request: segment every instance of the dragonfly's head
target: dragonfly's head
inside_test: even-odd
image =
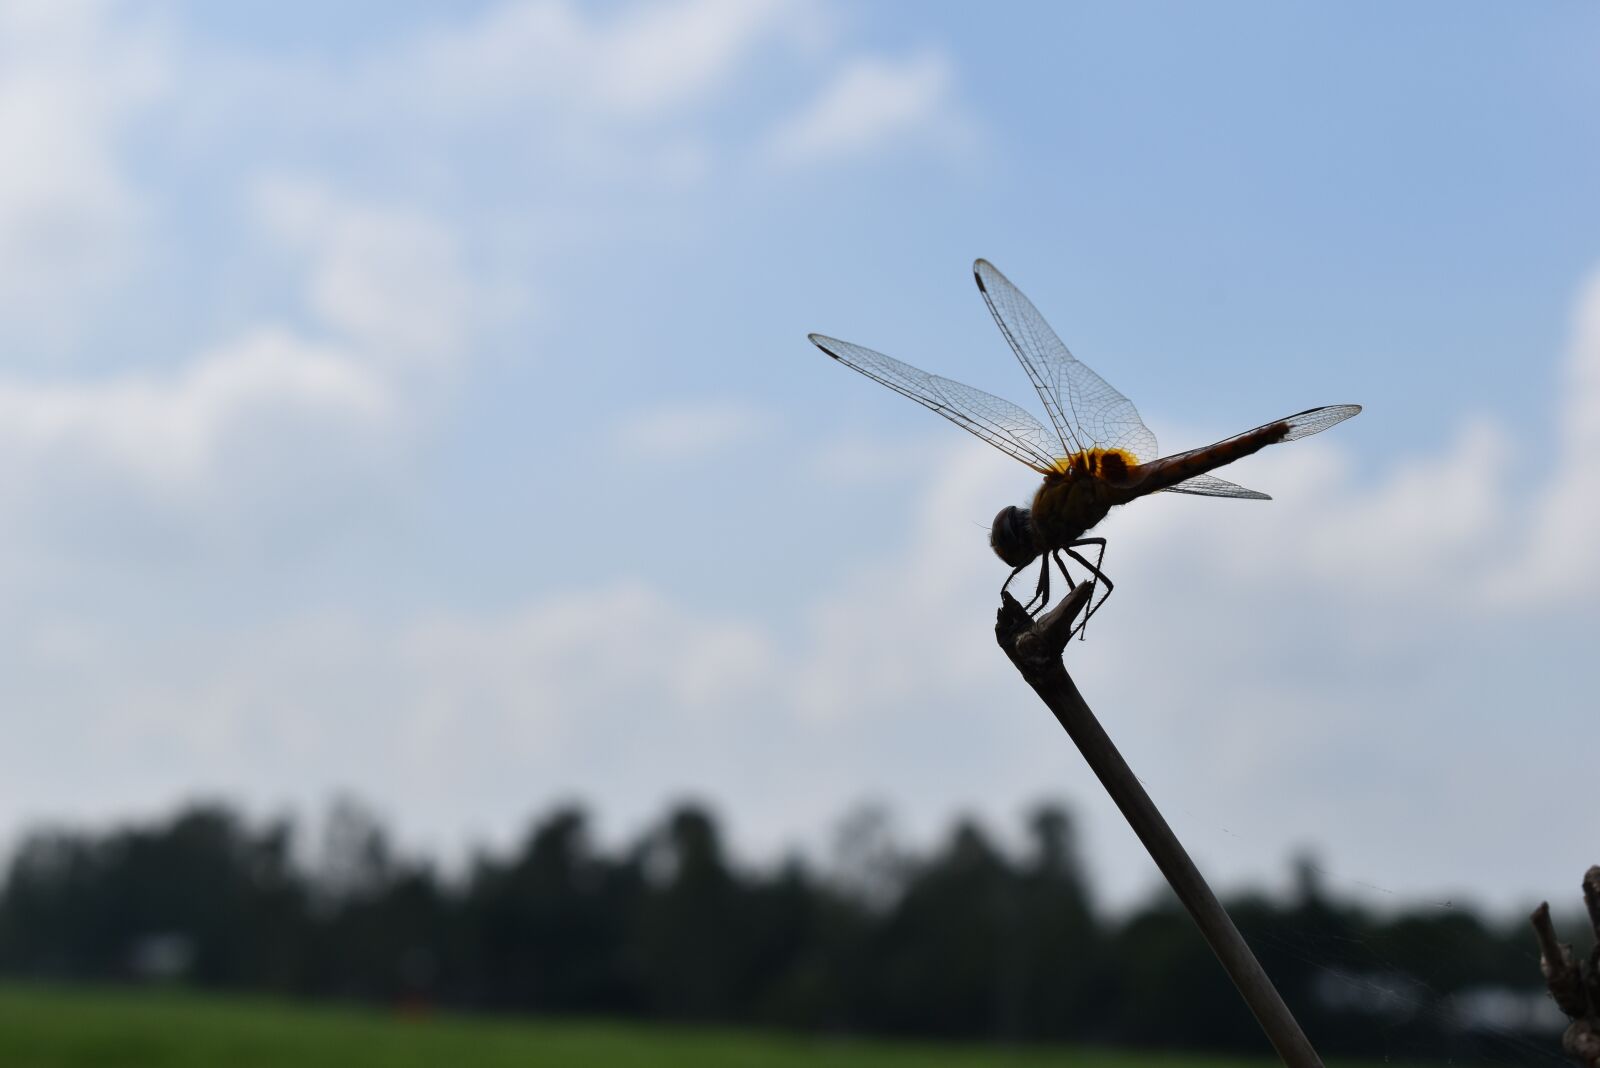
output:
[[[1033,533],[1030,509],[1007,505],[995,517],[991,532],[991,547],[1003,561],[1014,568],[1026,566],[1039,555]]]

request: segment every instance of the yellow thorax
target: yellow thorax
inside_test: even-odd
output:
[[[1130,468],[1137,465],[1138,461],[1131,453],[1119,448],[1102,448],[1096,447],[1058,458],[1054,462],[1054,469],[1057,474],[1086,473],[1095,477],[1115,480],[1125,475]]]

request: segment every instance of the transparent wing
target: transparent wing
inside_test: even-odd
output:
[[[1200,474],[1157,492],[1169,492],[1196,495],[1263,500],[1270,500],[1271,496],[1207,474]]]
[[[1155,435],[1148,429],[1129,400],[1071,354],[1030,301],[988,261],[979,258],[974,265],[974,274],[992,315],[1028,373],[1058,431],[1064,450],[1068,453],[1095,446],[1124,449],[1140,463],[1155,459],[1159,452]]]
[[[1288,432],[1279,440],[1290,441],[1314,435],[1356,415],[1363,409],[1360,405],[1335,405],[1316,408],[1298,413],[1281,421],[1289,427]]]
[[[1050,431],[1026,410],[1000,398],[961,383],[929,373],[865,347],[813,333],[808,338],[823,351],[845,365],[926,406],[1028,466],[1042,473],[1053,468],[1058,445]]]

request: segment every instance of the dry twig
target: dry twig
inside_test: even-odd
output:
[[[1034,621],[1014,598],[1004,592],[995,630],[999,644],[1065,729],[1151,855],[1229,975],[1285,1065],[1295,1068],[1321,1068],[1321,1061],[1255,957],[1178,840],[1083,699],[1066,670],[1062,658],[1076,615],[1083,610],[1092,585],[1082,582],[1050,612]]]
[[[1551,921],[1548,903],[1543,901],[1533,913],[1531,919],[1541,950],[1541,968],[1549,991],[1558,1006],[1571,1022],[1563,1035],[1563,1049],[1588,1068],[1600,1068],[1600,866],[1591,866],[1582,881],[1583,896],[1595,938],[1594,948],[1586,960],[1576,961],[1570,945],[1559,943]]]

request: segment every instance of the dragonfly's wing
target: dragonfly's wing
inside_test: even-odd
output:
[[[974,274],[991,313],[1033,382],[1061,438],[1063,448],[1069,453],[1096,446],[1126,450],[1140,463],[1154,459],[1159,453],[1155,436],[1143,422],[1132,403],[1087,366],[1073,356],[1030,301],[988,261],[979,258],[974,265]]]
[[[1348,404],[1321,407],[1301,412],[1281,420],[1289,429],[1281,441],[1290,441],[1314,435],[1354,416],[1362,411],[1361,405]]]
[[[1262,500],[1271,500],[1270,496],[1208,474],[1200,474],[1192,477],[1158,492],[1169,492],[1196,495]]]
[[[1040,473],[1053,469],[1058,447],[1053,434],[1026,410],[1003,399],[955,381],[932,374],[865,347],[813,333],[808,338],[824,352],[849,367],[926,406]]]

